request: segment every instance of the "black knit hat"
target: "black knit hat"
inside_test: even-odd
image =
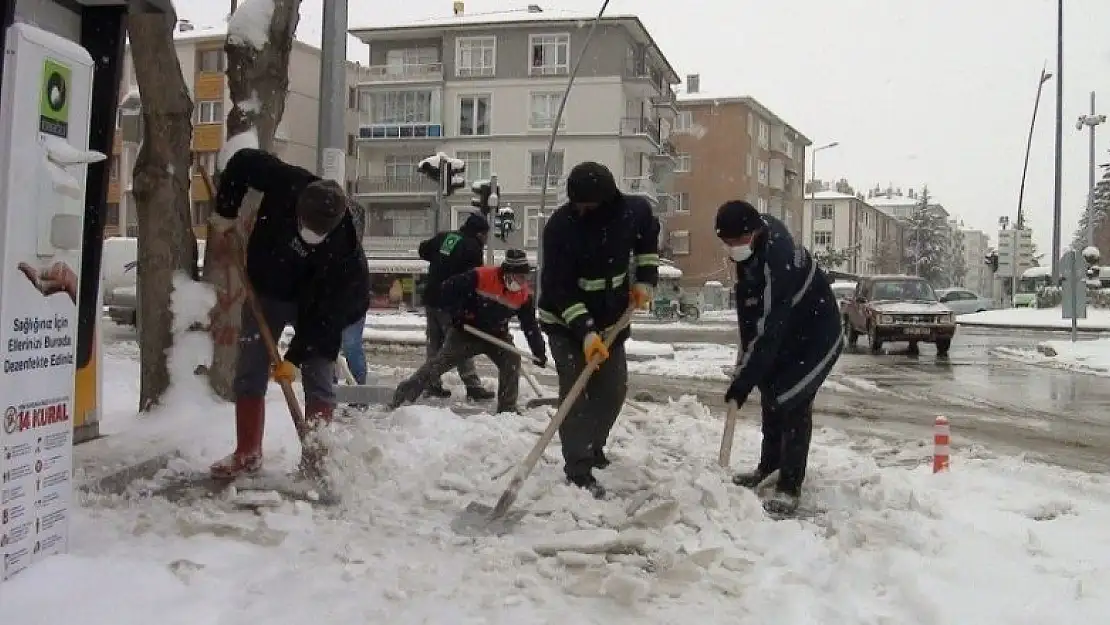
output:
[[[462,226],[458,229],[466,234],[476,235],[488,232],[490,228],[488,220],[478,213],[471,213],[466,219]]]
[[[586,203],[605,204],[615,199],[620,194],[612,173],[606,166],[595,162],[582,162],[572,169],[567,178],[567,195],[569,200],[574,203]]]
[[[503,273],[510,274],[528,274],[531,270],[527,257],[525,252],[519,249],[507,249],[504,259],[500,266]]]
[[[297,198],[295,208],[296,214],[301,227],[305,228],[320,236],[325,236],[339,225],[347,211],[347,198],[342,188],[337,182],[330,180],[318,180],[305,187]]]
[[[757,209],[747,202],[740,200],[734,200],[722,204],[717,211],[715,226],[716,235],[720,238],[738,238],[752,233],[762,228],[766,225]]]

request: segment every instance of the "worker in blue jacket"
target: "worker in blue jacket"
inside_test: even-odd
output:
[[[719,208],[716,218],[716,233],[728,250],[729,258],[736,263],[736,297],[741,346],[734,375],[725,397],[741,406],[755,387],[760,390],[763,437],[759,462],[754,472],[737,474],[734,483],[753,489],[777,470],[779,474],[774,495],[763,502],[766,510],[774,514],[788,514],[796,511],[805,474],[812,430],[812,411],[816,394],[836,362],[843,347],[837,302],[826,275],[806,248],[796,244],[784,223],[772,216],[759,213],[750,203],[730,200]]]

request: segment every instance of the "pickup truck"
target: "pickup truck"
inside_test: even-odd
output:
[[[935,343],[938,356],[947,357],[956,329],[953,311],[939,302],[934,289],[923,278],[897,275],[880,275],[860,279],[853,297],[848,301],[843,314],[843,324],[848,344],[855,345],[862,334],[869,336],[871,352],[879,353],[885,342],[909,342],[909,353],[917,353],[919,342]]]

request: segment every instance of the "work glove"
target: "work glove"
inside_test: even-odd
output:
[[[547,357],[545,353],[533,353],[534,358],[533,363],[536,366],[540,368],[545,368],[547,364]]]
[[[597,359],[599,364],[609,358],[609,351],[600,335],[596,332],[591,332],[585,336],[583,344],[583,351],[587,364]]]
[[[632,305],[637,309],[643,310],[647,309],[652,297],[652,287],[644,283],[637,283],[632,287],[631,294]]]
[[[727,389],[725,396],[725,402],[726,404],[731,401],[735,401],[738,408],[744,404],[748,395],[740,386],[736,380],[734,380]]]
[[[281,360],[273,369],[271,375],[272,379],[280,384],[287,383],[291,383],[295,380],[296,374],[296,368],[293,364],[286,360]]]

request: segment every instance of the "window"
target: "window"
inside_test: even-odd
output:
[[[197,115],[197,122],[200,124],[222,124],[224,120],[223,105],[223,101],[202,101],[197,103],[196,113]]]
[[[106,203],[105,226],[110,227],[118,227],[120,224],[120,208],[118,203]]]
[[[691,111],[683,111],[678,114],[676,121],[674,130],[677,132],[689,132],[693,127],[693,116]]]
[[[465,162],[465,177],[467,182],[471,183],[478,180],[488,180],[492,175],[492,156],[490,151],[457,151],[456,158]]]
[[[415,178],[418,174],[417,169],[420,158],[416,156],[408,155],[386,155],[384,162],[384,170],[386,179],[402,179],[407,180]]]
[[[747,119],[747,124],[748,132],[749,136],[754,138],[756,136],[755,129],[755,118],[753,112],[748,112]]]
[[[553,150],[549,169],[545,164],[546,150],[535,150],[530,152],[529,188],[541,188],[543,184],[543,178],[546,169],[548,177],[547,185],[549,189],[557,187],[564,171],[564,152],[560,150]]]
[[[456,40],[456,77],[491,77],[495,75],[496,37],[463,37]]]
[[[768,162],[759,159],[758,166],[758,181],[760,185],[767,185],[769,178]]]
[[[388,50],[386,56],[386,71],[388,75],[401,75],[418,72],[422,69],[439,62],[437,49],[433,47],[427,48],[412,48]]]
[[[109,167],[109,172],[110,180],[116,181],[119,179],[120,157],[119,155],[113,155],[110,160]]]
[[[746,173],[749,178],[754,174],[754,159],[752,155],[748,154],[746,158]]]
[[[347,108],[350,110],[359,110],[359,100],[357,88],[353,87],[348,87],[348,99]]]
[[[470,95],[460,97],[460,111],[459,136],[490,136],[490,97],[486,95]]]
[[[432,111],[433,93],[429,90],[409,90],[405,91],[390,91],[378,93],[367,94],[369,101],[368,107],[374,124],[429,124],[433,122]]]
[[[677,173],[690,172],[692,161],[690,154],[678,154],[676,157],[676,161],[675,172]]]
[[[530,107],[529,128],[534,129],[551,129],[556,118],[563,94],[559,92],[552,92],[548,93],[532,93],[530,97]],[[565,125],[565,119],[560,121],[560,129]]]
[[[533,206],[525,208],[525,218],[524,229],[525,247],[538,247],[540,222],[540,216],[539,207]]]
[[[831,203],[822,203],[817,205],[817,219],[827,220],[835,218],[835,205]]]
[[[760,197],[758,200],[758,210],[760,213],[764,213],[768,212],[768,202],[766,198]]]
[[[456,231],[466,220],[471,214],[479,214],[476,208],[469,206],[454,206],[452,209],[452,223],[451,228]]]
[[[761,148],[768,149],[770,145],[770,126],[765,121],[761,120],[759,122],[759,144]]]
[[[197,152],[194,156],[194,166],[197,176],[202,168],[205,171],[211,176],[215,174],[215,171],[217,159],[217,152]]]
[[[690,239],[688,230],[675,230],[670,232],[669,237],[669,241],[672,254],[677,255],[688,255],[690,252]]]
[[[194,201],[192,204],[192,226],[200,226],[208,223],[208,220],[212,211],[212,203],[209,201]]]
[[[791,158],[793,158],[794,152],[794,147],[792,141],[784,137],[782,140],[782,146],[781,151],[786,155]]]
[[[211,73],[220,73],[224,72],[226,68],[224,51],[217,49],[211,49],[209,50],[198,50],[196,53],[196,66],[198,72]]]
[[[530,61],[530,74],[535,75],[561,75],[569,72],[569,34],[542,34],[542,35],[529,35]]]
[[[689,193],[684,192],[674,194],[675,202],[675,209],[676,213],[688,213],[690,210],[690,204]]]
[[[347,134],[347,156],[355,156],[357,148],[356,147],[356,137],[352,134]]]
[[[819,230],[815,230],[813,233],[813,246],[818,249],[830,247],[833,243],[833,236],[831,231]]]

